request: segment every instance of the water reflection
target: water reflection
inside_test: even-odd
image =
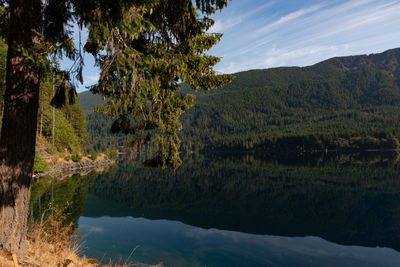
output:
[[[333,160],[317,165],[286,165],[252,159],[190,159],[176,172],[145,168],[135,164],[120,164],[116,173],[100,175],[89,188],[90,192],[104,199],[111,200],[134,209],[126,213],[114,208],[108,211],[94,207],[86,208],[83,216],[95,217],[104,216],[139,216],[151,219],[168,219],[203,228],[213,228],[257,234],[288,236],[318,236],[333,242],[344,245],[379,246],[390,247],[400,251],[400,188],[399,169],[397,163],[386,158],[375,159],[374,163],[362,161],[349,162]]]
[[[65,215],[67,220],[64,224],[74,223],[74,227],[76,227],[76,223],[82,212],[85,205],[88,187],[94,180],[97,177],[98,173],[94,172],[89,175],[83,176],[77,174],[60,179],[56,177],[43,177],[33,182],[31,190],[31,194],[29,216],[31,221],[40,221],[44,219],[55,210],[61,211]]]
[[[97,176],[74,178],[59,183],[53,191],[54,196],[63,196],[58,205],[69,203],[75,221],[82,211],[78,224],[80,233],[85,235],[88,256],[102,258],[105,254],[113,259],[126,258],[137,244],[141,247],[135,252],[134,261],[156,264],[162,262],[167,266],[335,266],[396,266],[400,259],[400,183],[398,158],[396,153],[371,153],[365,154],[338,155],[334,154],[315,154],[272,159],[268,161],[257,155],[242,155],[228,158],[220,156],[197,157],[187,158],[177,172],[146,168],[135,162],[124,162]],[[33,192],[33,211],[37,210],[38,200],[44,201],[52,194],[49,186],[37,185]]]
[[[400,254],[392,249],[386,248],[370,248],[355,246],[348,246],[338,245],[324,240],[318,237],[286,237],[266,235],[257,235],[223,230],[198,228],[175,221],[159,220],[151,220],[142,218],[122,217],[103,217],[97,218],[81,217],[79,221],[80,225],[80,231],[87,233],[86,242],[90,255],[100,258],[106,258],[111,257],[116,261],[127,258],[133,248],[139,246],[131,258],[133,262],[144,262],[148,264],[157,264],[161,262],[166,266],[301,266],[364,266],[397,266],[400,259]]]

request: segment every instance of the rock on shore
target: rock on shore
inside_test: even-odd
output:
[[[58,161],[56,164],[52,166],[50,170],[41,173],[37,173],[33,174],[33,178],[38,178],[46,176],[51,176],[66,175],[71,174],[88,172],[93,170],[102,169],[106,168],[116,163],[114,160],[104,158],[100,158],[94,161],[87,158],[83,158],[80,162],[66,161]]]

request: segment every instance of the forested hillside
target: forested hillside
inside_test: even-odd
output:
[[[126,141],[128,137],[120,133],[116,134],[111,134],[111,127],[113,120],[112,118],[101,113],[94,112],[93,108],[97,106],[102,105],[104,102],[101,96],[93,94],[88,91],[79,94],[79,100],[86,117],[87,123],[87,129],[89,137],[86,149],[89,150],[93,149],[97,151],[103,151],[108,148],[111,147],[117,148],[123,146]]]
[[[61,71],[57,69],[57,74],[53,75],[49,72],[40,82],[39,110],[38,115],[38,131],[37,135],[40,139],[40,143],[45,142],[52,144],[53,120],[53,107],[51,104],[54,95],[57,93],[57,98],[55,102],[60,104],[58,108],[54,108],[54,151],[48,151],[53,152],[59,151],[63,152],[66,150],[72,153],[80,153],[88,139],[85,115],[82,110],[77,96],[69,93],[64,89],[68,86],[67,82],[60,77]],[[3,96],[5,88],[5,73],[7,46],[3,40],[0,40],[0,107],[1,111],[0,116],[0,120],[3,114]],[[1,119],[0,126],[1,128]]]
[[[196,105],[182,116],[184,146],[188,149],[205,148],[248,149],[258,148],[263,151],[267,149],[310,150],[314,149],[359,148],[394,148],[398,146],[400,119],[400,49],[393,49],[377,55],[333,58],[309,67],[285,67],[262,70],[253,70],[235,74],[236,79],[230,84],[217,91],[197,93]]]
[[[399,147],[400,126],[400,49],[393,49],[383,53],[370,55],[333,58],[308,67],[284,67],[236,73],[234,81],[220,89],[206,92],[196,92],[184,86],[183,92],[196,94],[196,105],[180,117],[184,128],[181,133],[183,150],[231,150],[286,151],[290,150],[303,151],[331,149],[390,149]],[[111,121],[106,122],[102,117],[88,117],[89,133],[93,136],[101,136],[100,132],[104,133],[104,126],[111,126]],[[91,93],[85,93],[87,98]]]

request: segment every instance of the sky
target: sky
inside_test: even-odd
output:
[[[332,57],[364,54],[379,53],[392,48],[400,47],[400,0],[247,0],[234,0],[229,2],[228,7],[212,16],[215,21],[214,26],[208,31],[224,33],[221,42],[211,49],[208,53],[222,58],[221,62],[216,65],[215,70],[221,73],[233,73],[253,69],[259,69],[283,66],[304,66],[311,65]],[[85,60],[84,79],[86,83],[78,88],[79,92],[86,90],[85,87],[95,83],[99,76],[99,70],[93,67],[94,60],[87,54]]]

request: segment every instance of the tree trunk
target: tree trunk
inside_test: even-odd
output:
[[[39,71],[33,66],[28,66],[29,63],[23,62],[23,56],[18,50],[18,46],[29,49],[40,43],[33,30],[40,32],[41,28],[41,18],[42,4],[41,0],[11,0],[9,5],[10,11],[10,23],[8,41],[6,88],[4,99],[4,115],[2,124],[0,144],[0,248],[16,253],[19,258],[23,257],[26,251],[26,235],[31,183],[35,150],[35,141],[36,135],[39,92]]]

